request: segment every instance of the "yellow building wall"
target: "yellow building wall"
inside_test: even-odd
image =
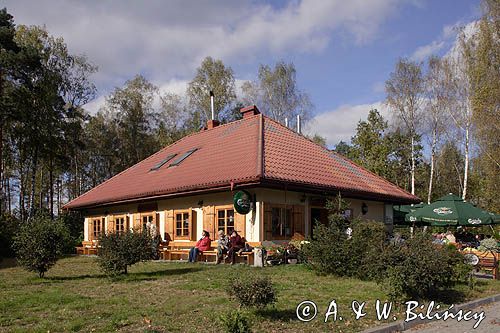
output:
[[[164,238],[166,232],[170,232],[173,215],[174,210],[187,210],[196,217],[196,224],[193,228],[193,239],[199,239],[208,219],[212,216],[215,224],[215,219],[213,207],[220,206],[232,205],[233,193],[229,192],[204,194],[160,200],[157,203],[157,209],[154,213],[158,213],[159,221],[160,235]],[[300,192],[296,192],[259,188],[248,190],[251,194],[255,194],[257,202],[253,211],[246,215],[240,216],[244,221],[244,235],[247,241],[254,242],[263,241],[263,203],[270,203],[284,205],[299,205],[304,207],[304,231],[306,236],[311,234],[310,207],[311,195]],[[106,216],[105,231],[108,232],[108,223],[113,215],[119,215],[123,214],[129,217],[130,229],[133,229],[134,223],[138,217],[138,204],[127,204],[89,210],[86,214],[84,225],[84,238],[88,242],[90,231],[88,225],[92,217]],[[369,220],[384,222],[384,202],[345,198],[352,210],[352,217],[358,217]],[[367,214],[363,215],[361,209],[363,202],[368,206]],[[212,231],[210,235],[212,240],[217,238]]]

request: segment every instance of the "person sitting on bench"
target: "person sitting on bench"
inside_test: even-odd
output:
[[[245,244],[243,240],[239,234],[234,230],[231,235],[230,240],[230,247],[228,253],[228,257],[229,257],[231,261],[230,262],[232,266],[235,262],[236,253],[242,249],[243,247],[244,249]]]
[[[221,260],[222,262],[223,256],[224,254],[228,253],[229,248],[230,244],[229,237],[225,235],[223,230],[219,230],[218,233],[219,239],[218,237],[217,256],[217,260],[216,264],[220,264]]]
[[[198,255],[203,253],[203,251],[208,251],[211,247],[211,242],[208,231],[203,230],[202,234],[202,238],[196,243],[195,247],[191,248],[189,254],[189,262],[196,262]]]

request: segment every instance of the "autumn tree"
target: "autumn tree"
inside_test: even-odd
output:
[[[472,129],[479,155],[475,160],[475,166],[481,174],[482,182],[481,197],[483,206],[498,212],[500,208],[500,201],[498,195],[500,180],[500,128],[497,123],[500,118],[500,2],[493,0],[482,0],[483,16],[476,25],[474,33],[469,37],[463,32],[461,36],[461,54],[463,61],[459,68],[463,70],[465,80],[462,80],[468,89],[464,92],[468,94],[466,109],[462,110],[463,120],[461,124],[468,135]],[[466,145],[463,197],[465,197],[467,189],[467,176],[469,153]],[[465,127],[470,124],[470,128]]]
[[[425,79],[425,93],[426,97],[425,112],[423,116],[424,133],[428,139],[430,148],[430,170],[427,197],[427,203],[431,202],[435,169],[435,160],[438,147],[444,132],[447,130],[448,116],[453,106],[453,97],[452,90],[450,85],[453,80],[451,70],[448,61],[432,55],[428,60],[428,69]]]
[[[424,94],[424,77],[422,71],[422,65],[407,59],[400,59],[397,63],[394,70],[391,74],[385,85],[386,95],[386,103],[393,112],[395,112],[396,118],[400,121],[410,137],[411,163],[410,175],[411,177],[411,193],[415,195],[415,179],[416,157],[415,145],[416,138],[419,134],[419,120],[421,119],[422,105]]]
[[[183,96],[168,92],[160,96],[160,109],[158,115],[158,125],[156,130],[157,140],[160,148],[170,144],[181,138],[184,135],[188,133],[189,126],[186,124],[189,118],[189,111],[187,103]]]
[[[107,99],[105,107],[111,113],[111,117],[116,123],[120,145],[120,152],[122,163],[120,167],[122,170],[140,161],[154,152],[154,143],[152,137],[152,119],[156,116],[156,112],[153,107],[153,103],[158,91],[157,87],[148,81],[141,75],[137,75],[132,79],[127,81],[123,87],[116,88]]]
[[[298,86],[296,76],[296,69],[293,63],[287,63],[280,61],[272,68],[267,65],[260,65],[258,72],[258,79],[254,82],[248,81],[243,84],[242,89],[244,96],[243,101],[248,105],[255,104],[265,114],[279,122],[284,123],[287,117],[290,126],[294,127],[298,114],[305,123],[310,118],[313,107],[312,103],[308,94],[302,91]]]
[[[235,89],[235,82],[233,70],[227,66],[220,60],[214,59],[210,57],[206,57],[198,68],[195,77],[189,82],[187,90],[187,95],[192,114],[190,122],[193,128],[198,129],[205,122],[211,118],[211,111],[210,90],[214,95],[214,115],[216,120],[223,117],[231,108],[236,98]]]

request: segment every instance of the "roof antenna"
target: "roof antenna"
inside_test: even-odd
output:
[[[214,102],[214,94],[212,90],[210,90],[210,96],[211,112],[211,120],[215,120],[214,117],[215,119]]]
[[[298,113],[297,118],[297,133],[301,134],[301,123],[300,116]]]
[[[289,126],[288,122],[288,118],[286,116],[285,119],[285,126],[288,127]]]

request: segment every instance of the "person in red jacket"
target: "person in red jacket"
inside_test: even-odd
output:
[[[231,265],[233,265],[235,261],[235,257],[237,252],[246,246],[243,240],[239,234],[234,230],[231,235],[230,240],[230,247],[228,253],[228,257],[229,257],[231,261],[230,260]]]
[[[202,238],[196,243],[195,247],[191,248],[190,252],[189,253],[189,262],[196,262],[196,261],[198,254],[200,254],[204,251],[208,251],[211,247],[211,241],[208,232],[204,230],[202,233]]]

